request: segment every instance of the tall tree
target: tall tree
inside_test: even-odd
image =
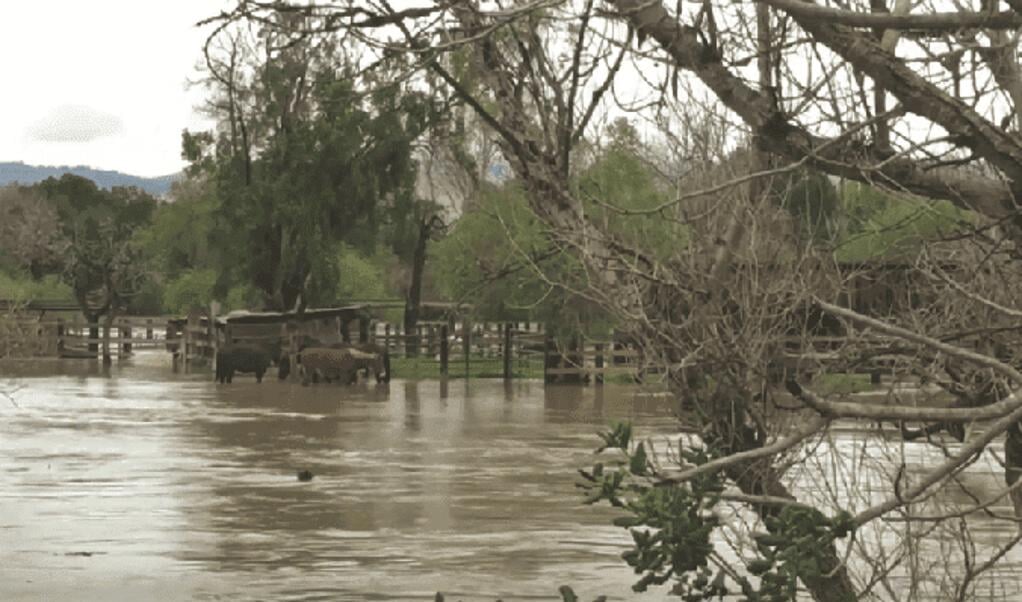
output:
[[[96,324],[104,317],[108,327],[119,311],[124,311],[132,297],[138,294],[147,276],[143,263],[139,234],[150,222],[158,201],[136,188],[115,188],[109,191],[99,189],[92,180],[66,174],[59,179],[50,178],[36,185],[37,192],[56,208],[66,249],[63,259],[62,277],[72,289],[83,315],[89,323]],[[110,361],[108,345],[104,345],[104,361]],[[99,330],[93,327],[89,338],[98,338]],[[93,344],[89,346],[94,352],[97,346]]]
[[[247,28],[227,28],[207,45],[208,84],[214,94],[209,109],[219,123],[216,133],[185,135],[184,148],[196,171],[206,171],[216,184],[222,245],[227,265],[236,266],[263,296],[265,306],[276,309],[303,308],[311,302],[332,302],[336,286],[336,245],[340,240],[367,249],[375,242],[383,204],[411,194],[415,172],[410,147],[428,120],[431,99],[397,85],[364,92],[365,82],[380,75],[364,71],[333,39],[289,41],[278,32],[280,28],[300,29],[304,18],[291,12],[279,12],[253,36]],[[392,65],[376,65],[376,70],[397,69]]]

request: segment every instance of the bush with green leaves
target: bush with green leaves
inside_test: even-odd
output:
[[[213,300],[217,274],[211,269],[186,270],[178,277],[166,285],[164,293],[164,304],[166,309],[172,313],[179,314],[185,314],[192,310],[208,308]]]
[[[0,298],[24,301],[45,299],[69,301],[73,300],[73,292],[69,286],[61,280],[59,276],[53,274],[44,276],[38,280],[34,280],[28,274],[12,273],[6,273],[0,270]]]
[[[382,265],[384,258],[380,256],[367,256],[351,246],[342,244],[338,253],[337,261],[339,277],[337,288],[337,295],[339,299],[347,301],[360,300],[377,300],[391,296],[387,288]]]
[[[916,254],[925,242],[956,235],[964,229],[974,227],[974,217],[946,201],[930,202],[895,196],[862,184],[847,184],[842,189],[845,222],[844,235],[836,242],[835,257],[841,262],[859,262],[880,259],[895,259]]]
[[[799,576],[820,576],[824,570],[820,563],[821,553],[837,539],[846,537],[854,527],[851,516],[843,512],[830,519],[812,508],[791,503],[765,519],[766,533],[753,535],[759,556],[746,562],[748,576],[727,572],[722,567],[712,568],[714,551],[713,533],[722,526],[716,506],[721,503],[727,483],[720,471],[705,471],[681,483],[666,482],[660,478],[658,467],[645,443],[633,441],[631,424],[621,422],[600,435],[605,443],[595,452],[611,451],[616,455],[608,462],[598,462],[591,471],[580,470],[586,504],[606,502],[627,512],[613,521],[615,525],[629,530],[633,540],[631,549],[623,554],[624,559],[641,578],[632,586],[636,592],[645,592],[651,586],[671,584],[671,592],[687,602],[737,596],[744,602],[795,600]],[[685,468],[695,468],[713,460],[717,456],[710,450],[696,445],[678,449],[678,455]]]

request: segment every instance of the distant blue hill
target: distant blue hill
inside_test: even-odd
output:
[[[0,162],[0,186],[16,183],[24,185],[31,185],[51,177],[59,177],[66,172],[92,180],[99,188],[109,189],[115,187],[131,186],[139,188],[154,196],[163,197],[169,192],[172,183],[182,177],[181,173],[149,178],[131,175],[115,171],[101,170],[83,166],[38,166],[28,165],[21,162]]]

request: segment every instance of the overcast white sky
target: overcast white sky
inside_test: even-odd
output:
[[[35,0],[24,2],[4,2],[0,28],[0,55],[3,66],[3,91],[0,95],[0,161],[15,161],[43,165],[85,165],[143,176],[163,175],[177,171],[185,164],[180,158],[180,135],[182,128],[199,129],[209,126],[193,108],[201,103],[203,91],[198,87],[188,90],[186,83],[197,76],[196,66],[208,29],[200,30],[193,25],[228,5],[222,0]]]

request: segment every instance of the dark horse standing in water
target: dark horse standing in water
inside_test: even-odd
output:
[[[252,345],[236,344],[221,348],[216,355],[216,373],[215,380],[220,383],[231,383],[235,372],[254,373],[256,377],[257,382],[261,382],[263,376],[271,363],[270,352],[260,347]]]

